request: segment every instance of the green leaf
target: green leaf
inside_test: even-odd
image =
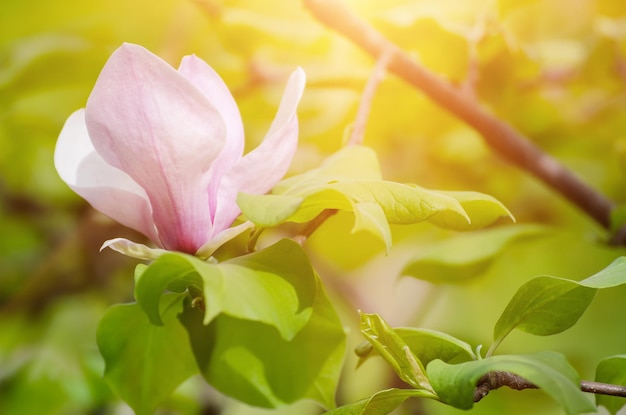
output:
[[[432,392],[430,384],[425,372],[423,364],[413,353],[409,347],[395,331],[377,314],[369,314],[361,313],[361,331],[366,338],[381,357],[389,363],[399,377],[414,388]]]
[[[406,264],[401,274],[436,283],[452,283],[465,281],[480,275],[489,267],[495,257],[509,245],[515,241],[523,238],[540,236],[547,233],[547,227],[533,225],[518,225],[514,226],[504,226],[455,236],[434,244],[421,248],[419,253]]]
[[[596,371],[596,376],[595,380],[598,382],[619,385],[626,386],[626,355],[617,355],[603,359],[598,365]],[[623,397],[596,394],[596,404],[604,406],[612,414],[616,414],[626,403]]]
[[[414,397],[429,398],[433,398],[432,394],[424,390],[408,389],[388,389],[376,393],[370,397],[358,401],[335,409],[326,413],[326,415],[386,415],[390,413],[406,400]]]
[[[579,282],[547,276],[536,277],[523,285],[515,294],[496,323],[494,330],[494,342],[488,354],[492,353],[497,346],[513,329],[517,328],[532,334],[545,336],[559,333],[573,326],[579,319],[590,304],[599,288],[610,288],[626,283],[626,258],[620,257],[600,272]]]
[[[296,212],[303,202],[303,197],[284,195],[261,195],[255,194],[239,193],[237,197],[237,203],[242,211],[246,213],[247,218],[259,227],[273,227],[278,225]]]
[[[214,271],[218,270],[222,277],[223,290],[220,297],[222,312],[233,317],[262,322],[274,326],[286,340],[292,339],[308,321],[312,314],[318,288],[317,277],[305,253],[299,244],[289,239],[284,239],[261,251],[229,260],[213,267]],[[207,312],[211,306],[210,302],[217,297],[205,283],[205,295]],[[204,278],[212,278],[217,272],[212,275],[203,275]],[[204,323],[208,324],[208,320],[205,315]],[[218,315],[216,309],[212,314]]]
[[[478,381],[481,377],[489,372],[498,371],[513,373],[531,382],[552,398],[565,409],[567,414],[571,415],[595,411],[595,407],[580,389],[580,381],[576,372],[562,355],[554,352],[542,352],[530,355],[509,355],[495,356],[479,360],[453,365],[448,364],[438,360],[432,361],[427,368],[427,372],[433,387],[443,402],[460,409],[471,409],[474,404],[474,392]]]
[[[619,257],[610,264],[610,265],[599,272],[581,281],[580,284],[591,288],[609,288],[621,285],[626,283],[626,257]]]
[[[311,316],[316,287],[316,277],[306,255],[298,244],[289,240],[283,240],[263,250],[218,264],[209,263],[183,253],[172,253],[163,255],[142,272],[137,279],[135,291],[136,299],[155,325],[159,323],[159,318],[157,305],[160,297],[165,289],[180,290],[187,286],[203,294],[204,321],[206,325],[219,314],[224,313],[234,317],[266,323],[277,328],[283,337],[290,339],[303,327]]]
[[[423,365],[427,365],[432,360],[439,359],[447,363],[454,362],[458,363],[469,360],[473,360],[477,358],[470,345],[465,342],[447,334],[433,330],[420,328],[402,327],[392,329],[409,348],[412,352]],[[355,351],[360,358],[358,363],[359,367],[366,360],[376,354],[373,349],[372,344],[366,341],[364,344],[359,345]]]
[[[547,276],[541,276],[533,279],[522,285],[513,297],[496,323],[494,330],[494,344],[490,352],[515,328],[519,329],[532,334],[545,336],[559,333],[573,326],[578,320],[592,301],[597,290],[583,286],[573,281]]]
[[[152,325],[146,315],[137,304],[115,305],[108,310],[100,322],[97,332],[97,343],[106,365],[104,376],[116,394],[129,404],[137,414],[152,414],[159,403],[163,401],[186,379],[197,372],[193,356],[185,330],[176,317],[182,306],[184,294],[168,294],[161,298],[161,314],[163,318],[163,326]]]
[[[174,253],[163,255],[155,260],[151,265],[146,267],[144,264],[140,264],[136,267],[135,274],[135,286],[134,295],[137,302],[146,313],[152,324],[159,325],[163,325],[160,314],[160,297],[167,288],[180,292],[184,291],[187,285],[196,284],[199,288],[201,285],[201,281],[197,273],[190,262],[196,260],[186,254]]]
[[[221,314],[208,325],[203,325],[203,316],[197,309],[187,308],[180,318],[188,332],[198,367],[205,378],[212,386],[227,395],[251,405],[271,408],[291,403],[301,399],[313,399],[328,408],[334,407],[334,396],[343,359],[345,344],[345,336],[340,322],[317,277],[314,293],[313,312],[306,324],[292,339],[286,339],[273,327],[258,321],[245,320]]]
[[[280,194],[297,194],[319,184],[321,178],[325,178],[327,183],[342,181],[359,180],[383,180],[380,171],[380,166],[377,155],[373,150],[367,147],[354,145],[341,148],[340,150],[330,156],[317,168],[302,174],[291,177],[284,180],[277,184],[273,189],[273,193]]]
[[[440,227],[447,229],[463,231],[473,230],[483,228],[492,224],[498,219],[502,217],[507,217],[514,221],[512,213],[500,202],[491,196],[476,192],[467,191],[463,192],[457,191],[438,191],[437,193],[441,195],[446,195],[455,199],[460,203],[466,215],[459,215],[455,210],[445,210],[429,219],[430,222]],[[470,221],[466,221],[469,216]]]
[[[385,244],[387,251],[391,248],[392,242],[392,236],[390,227],[386,219],[386,214],[379,204],[372,202],[361,202],[353,204],[355,222],[351,233],[355,233],[361,231],[365,231],[378,236]]]
[[[467,230],[488,225],[503,216],[511,216],[509,211],[491,197],[473,192],[436,192],[414,185],[401,184],[382,180],[376,154],[370,149],[360,146],[349,146],[328,158],[319,168],[285,180],[273,188],[273,195],[256,196],[244,195],[239,197],[239,205],[244,215],[258,226],[275,226],[283,222],[305,223],[311,220],[327,209],[343,210],[355,213],[355,225],[351,232],[365,230],[379,237],[389,251],[391,244],[391,234],[388,224],[410,224],[428,220],[442,227],[460,230]],[[465,208],[475,216],[469,216]]]
[[[459,362],[476,359],[476,355],[469,344],[445,333],[427,329],[419,328],[395,328],[394,331],[409,347],[415,356],[421,361],[423,365],[427,365],[431,361],[437,359],[447,362]]]

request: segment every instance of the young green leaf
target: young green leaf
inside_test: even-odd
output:
[[[142,308],[149,318],[151,323],[157,325],[163,325],[160,314],[160,299],[165,290],[168,289],[179,292],[183,291],[190,285],[195,284],[199,289],[201,286],[201,281],[197,272],[191,263],[197,261],[203,264],[202,262],[188,255],[180,253],[169,253],[161,256],[147,267],[143,264],[139,264],[135,271],[135,286],[134,295],[138,305]]]
[[[547,276],[541,276],[533,279],[522,285],[513,297],[496,323],[494,330],[494,343],[488,353],[489,356],[497,346],[512,330],[516,328],[532,334],[545,336],[559,333],[573,326],[578,320],[592,301],[597,290],[583,286],[573,281]]]
[[[491,197],[473,192],[436,192],[414,185],[401,184],[382,180],[376,155],[373,150],[360,146],[350,146],[329,157],[320,168],[311,170],[301,175],[288,178],[273,188],[273,195],[259,196],[241,195],[239,205],[244,215],[258,226],[274,226],[283,222],[305,223],[311,220],[327,209],[343,210],[355,213],[355,225],[352,232],[363,230],[372,233],[381,239],[389,250],[392,242],[388,224],[410,224],[428,220],[439,226],[459,230],[467,230],[485,226],[504,216],[511,217],[510,212],[501,204]],[[466,207],[474,216],[467,215]]]
[[[470,345],[448,334],[429,329],[405,327],[401,327],[392,329],[409,348],[411,351],[423,365],[427,365],[432,360],[439,359],[445,362],[449,363],[453,362],[457,363],[469,360],[473,360],[477,358]],[[373,356],[377,355],[374,350],[372,344],[367,341],[357,347],[355,351],[360,358],[358,363],[359,367],[364,361]]]
[[[407,383],[417,389],[433,392],[431,387],[422,362],[415,356],[409,347],[395,331],[377,314],[369,314],[361,313],[361,331],[366,338],[381,357],[389,363],[399,377]]]
[[[312,186],[317,185],[322,177],[327,179],[326,182],[330,182],[360,180],[382,180],[382,176],[380,172],[380,166],[376,152],[369,147],[353,145],[344,147],[335,153],[330,155],[318,168],[310,170],[305,173],[288,178],[278,183],[273,189],[273,193],[278,194],[296,194],[304,190],[309,190]]]
[[[176,317],[182,308],[184,294],[168,294],[161,297],[160,306],[163,325],[159,326],[150,323],[146,315],[137,304],[115,305],[108,310],[100,322],[97,333],[97,343],[106,365],[104,376],[113,390],[139,415],[153,413],[155,408],[162,402],[185,380],[197,371],[193,356],[185,330]]]
[[[501,203],[496,199],[491,196],[476,192],[466,191],[438,191],[437,194],[446,195],[455,199],[460,203],[466,215],[471,221],[467,221],[464,216],[460,216],[456,211],[449,210],[443,211],[429,219],[430,222],[442,228],[456,230],[473,230],[483,228],[490,225],[499,218],[506,217],[514,221],[512,213]]]
[[[433,398],[432,394],[424,390],[410,389],[387,389],[376,393],[370,397],[358,401],[332,410],[326,413],[326,415],[386,415],[390,413],[406,400],[414,397],[429,398]]]
[[[425,366],[432,360],[438,359],[448,363],[475,360],[477,357],[469,344],[448,334],[432,330],[420,328],[395,328],[394,331],[409,347],[413,353]]]
[[[286,195],[262,195],[243,193],[239,193],[237,197],[237,203],[241,210],[245,212],[248,219],[258,226],[267,228],[276,226],[280,224],[295,213],[301,205],[303,201],[302,197]]]
[[[608,266],[597,273],[581,281],[580,284],[591,288],[609,288],[621,285],[626,283],[626,257],[619,257]]]
[[[622,257],[617,259],[607,267],[594,275],[579,282],[546,276],[537,277],[524,284],[515,294],[496,323],[494,330],[494,343],[487,354],[490,355],[501,342],[513,329],[517,328],[532,334],[545,336],[559,333],[573,326],[585,311],[593,299],[598,289],[614,287],[626,283],[626,258]]]
[[[462,282],[480,275],[487,269],[497,255],[509,245],[515,241],[524,238],[541,236],[547,233],[548,228],[534,225],[518,225],[514,226],[504,226],[455,236],[422,248],[418,254],[406,264],[401,274],[436,283],[451,283]]]
[[[236,318],[222,314],[212,320],[208,326],[203,324],[203,316],[197,309],[187,308],[180,318],[187,330],[197,364],[206,380],[215,388],[227,395],[251,405],[270,408],[285,405],[303,399],[313,399],[328,408],[334,407],[334,395],[337,385],[345,348],[345,338],[342,326],[318,280],[313,305],[313,313],[303,328],[292,339],[286,339],[273,327],[260,322]]]
[[[157,305],[160,297],[166,288],[179,290],[190,285],[203,295],[204,323],[207,324],[219,314],[224,313],[238,318],[262,322],[273,326],[287,339],[292,338],[306,323],[310,317],[316,289],[316,277],[306,255],[298,244],[289,240],[283,240],[263,250],[217,264],[209,263],[183,253],[172,253],[163,255],[143,271],[137,280],[135,291],[135,295],[139,304],[146,312],[152,322],[157,325],[160,321]]]
[[[626,355],[617,355],[603,359],[598,365],[596,369],[596,376],[595,380],[599,382],[626,386]],[[596,404],[604,406],[612,414],[616,414],[626,403],[625,398],[620,397],[596,394]]]
[[[427,372],[434,389],[439,396],[441,401],[460,409],[470,409],[474,404],[474,393],[477,383],[482,376],[493,371],[508,372],[519,376],[527,380],[542,390],[563,407],[568,415],[573,415],[595,411],[595,407],[580,389],[580,382],[576,372],[562,355],[554,352],[542,352],[530,355],[509,355],[495,356],[479,360],[453,365],[437,360],[432,361],[427,367]]]

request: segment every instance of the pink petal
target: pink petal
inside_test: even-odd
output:
[[[236,197],[239,192],[258,194],[267,193],[285,174],[289,167],[297,146],[298,134],[297,106],[301,98],[305,85],[306,78],[303,70],[299,68],[290,75],[276,116],[266,136],[259,146],[239,160],[223,177],[218,196],[218,208],[214,221],[214,234],[224,229],[241,213],[236,203]]]
[[[233,161],[237,160],[242,156],[244,147],[244,134],[241,116],[237,105],[233,97],[228,88],[219,75],[204,61],[194,55],[184,57],[178,70],[181,75],[187,79],[201,91],[207,99],[219,113],[224,121],[227,130],[228,138],[222,151],[220,157],[229,159]],[[229,153],[227,158],[224,153]]]
[[[217,193],[222,174],[226,171],[241,158],[244,148],[244,133],[242,119],[237,105],[228,88],[219,75],[204,61],[193,55],[184,57],[178,70],[180,74],[186,78],[200,90],[219,112],[225,123],[227,134],[226,142],[219,156],[214,160],[210,170],[207,174],[209,181],[209,201],[212,217],[216,213]]]
[[[142,233],[154,242],[159,242],[155,227],[152,221],[151,208],[146,193],[130,176],[105,162],[95,151],[89,137],[85,123],[84,114],[84,108],[73,113],[67,120],[61,132],[56,145],[54,157],[55,166],[61,178],[78,194],[90,203],[94,208],[118,222]]]
[[[101,72],[86,107],[86,119],[88,131],[96,151],[110,164],[127,173],[145,190],[153,208],[153,219],[165,248],[193,253],[207,241],[212,231],[212,224],[207,191],[208,182],[205,174],[224,146],[226,139],[226,127],[220,114],[199,89],[165,62],[139,45],[124,44],[111,57]]]

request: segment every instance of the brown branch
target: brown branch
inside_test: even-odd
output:
[[[515,390],[532,389],[537,389],[537,386],[517,375],[508,372],[494,371],[486,374],[479,379],[474,394],[474,402],[478,402],[490,393],[490,391],[505,386]],[[580,385],[581,391],[596,394],[606,395],[620,397],[626,397],[626,388],[625,386],[588,381],[581,381]]]
[[[474,402],[478,402],[490,393],[490,391],[505,386],[515,390],[532,389],[538,389],[535,385],[523,378],[517,375],[511,373],[499,371],[493,371],[495,372],[490,372],[481,377],[478,382],[474,394]]]
[[[590,381],[581,381],[581,391],[596,394],[607,395],[619,397],[626,397],[626,388],[625,386],[610,384],[596,382]]]
[[[478,101],[442,78],[424,68],[370,25],[351,11],[340,0],[303,0],[305,5],[319,21],[350,39],[375,58],[387,53],[391,55],[388,69],[424,93],[441,106],[468,124],[481,134],[485,142],[497,153],[508,161],[533,174],[547,185],[560,193],[605,228],[610,229],[610,213],[614,206],[612,202],[580,179],[551,156],[544,152],[509,124],[497,118],[486,110]]]

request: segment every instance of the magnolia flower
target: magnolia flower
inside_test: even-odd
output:
[[[290,77],[276,116],[265,138],[257,148],[243,156],[244,132],[238,107],[223,81],[209,65],[194,55],[185,56],[177,70],[142,47],[126,43],[112,54],[99,76],[85,108],[77,111],[68,118],[59,136],[55,151],[55,166],[61,177],[75,192],[85,199],[96,209],[122,224],[143,233],[161,249],[179,251],[207,257],[213,249],[250,225],[246,224],[230,228],[241,212],[236,203],[237,193],[242,192],[260,194],[268,192],[286,173],[296,149],[298,132],[296,109],[304,88],[305,74],[299,67]],[[118,238],[104,244],[127,254],[141,258],[152,258],[162,252]]]

